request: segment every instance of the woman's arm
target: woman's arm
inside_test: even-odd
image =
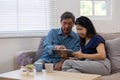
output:
[[[102,43],[101,43],[95,48],[97,49],[97,53],[93,54],[85,54],[80,51],[81,52],[76,52],[74,53],[75,57],[79,58],[80,59],[86,58],[86,59],[99,60],[104,60],[106,58],[105,45]]]

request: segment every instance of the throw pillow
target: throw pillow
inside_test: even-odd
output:
[[[28,64],[32,64],[33,60],[33,58],[30,58],[32,57],[25,55],[27,54],[22,54],[17,58],[17,62],[18,62],[20,66],[26,66]]]
[[[120,72],[120,38],[115,38],[117,39],[110,40],[106,40],[106,47],[108,55],[109,60],[110,58],[111,64],[111,72],[113,73]]]
[[[44,40],[46,36],[41,36],[41,38],[39,46],[37,51],[35,57],[34,61],[37,61],[41,56],[43,52],[43,46]]]

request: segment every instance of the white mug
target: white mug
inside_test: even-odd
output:
[[[45,68],[47,73],[52,73],[53,71],[53,63],[45,63]]]

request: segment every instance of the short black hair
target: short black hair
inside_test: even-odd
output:
[[[67,11],[65,12],[61,15],[61,23],[63,19],[72,19],[74,24],[75,20],[75,17],[71,12]]]

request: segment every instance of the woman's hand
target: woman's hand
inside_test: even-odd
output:
[[[80,50],[79,52],[74,52],[73,54],[76,58],[83,59],[84,57],[83,58],[83,54]]]

